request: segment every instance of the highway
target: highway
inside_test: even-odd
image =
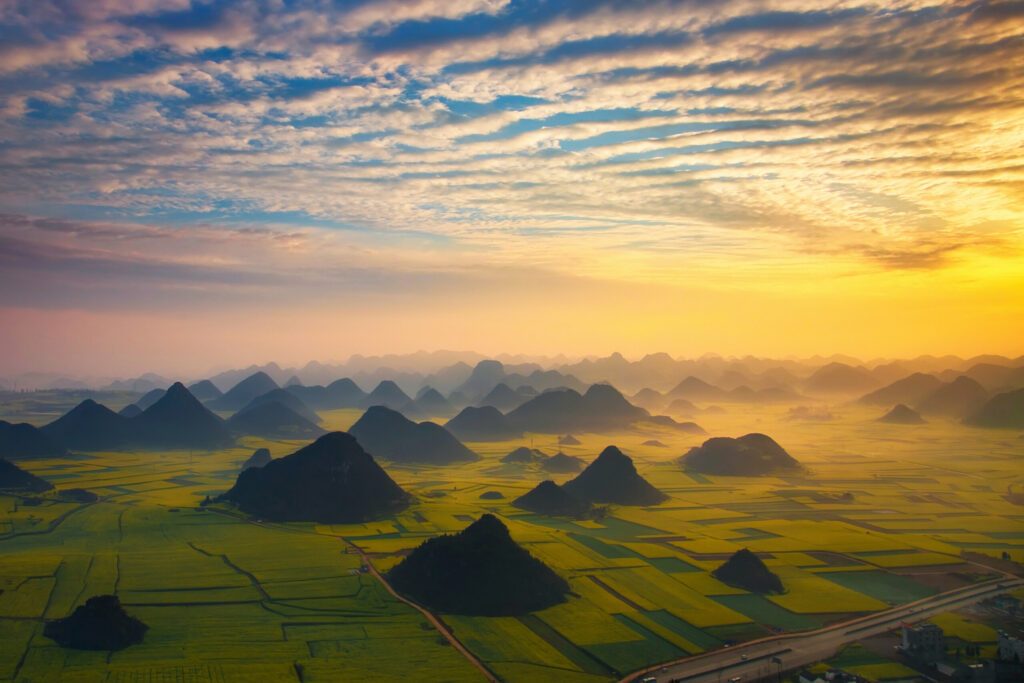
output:
[[[1024,586],[1024,578],[1006,577],[942,593],[908,604],[813,631],[769,637],[659,665],[627,676],[622,683],[652,679],[658,683],[727,683],[738,679],[746,683],[763,679],[774,680],[780,671],[792,670],[828,659],[847,644],[892,630],[902,622],[915,622],[943,612],[958,609],[1012,589]]]

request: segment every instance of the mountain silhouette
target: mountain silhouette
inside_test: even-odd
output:
[[[166,392],[164,396],[138,416],[131,419],[133,440],[136,444],[148,448],[190,448],[210,450],[231,445],[234,441],[223,421],[208,409],[186,389],[182,383],[176,382]]]
[[[566,389],[544,392],[521,405],[508,414],[509,421],[522,431],[530,431],[544,433],[557,433],[573,430],[586,418],[582,395],[575,391]]]
[[[542,462],[548,458],[543,452],[536,449],[532,449],[524,446],[525,447],[519,447],[510,452],[501,459],[501,463],[512,464],[530,464]]]
[[[545,370],[537,369],[526,375],[519,373],[513,373],[505,375],[500,380],[519,392],[523,387],[529,387],[538,392],[542,393],[546,391],[571,389],[580,393],[586,390],[588,385],[572,375],[562,373],[557,370]]]
[[[857,402],[868,405],[890,406],[899,403],[914,405],[939,388],[944,384],[934,375],[920,373],[913,374],[863,396]]]
[[[57,440],[43,432],[39,428],[27,423],[10,423],[0,419],[0,458],[12,459],[58,457],[67,455],[67,448]]]
[[[388,459],[397,462],[411,462],[443,465],[455,462],[477,460],[478,456],[466,447],[454,436],[443,427],[431,422],[415,423],[398,412],[383,406],[373,406],[367,410],[348,432],[356,438],[365,449],[376,457]]]
[[[187,387],[192,395],[202,402],[214,401],[222,397],[224,393],[211,381],[207,379],[193,383]]]
[[[128,404],[120,410],[117,414],[123,417],[130,418],[136,417],[142,413],[143,409],[136,404]]]
[[[286,381],[283,386],[286,388],[294,386],[302,386],[303,384],[300,378],[296,375],[292,375]]]
[[[980,409],[964,420],[966,424],[983,427],[1024,429],[1024,388],[1018,390],[997,394],[985,403]]]
[[[578,517],[583,517],[590,511],[591,505],[551,480],[545,480],[539,484],[527,493],[515,499],[511,504],[515,507],[543,515]]]
[[[180,448],[213,449],[230,445],[234,442],[222,420],[202,405],[180,382],[176,382],[153,404],[134,417],[127,417],[116,413],[91,399],[87,399],[58,419],[41,428],[44,434],[71,449],[88,451],[117,450],[127,448],[162,449]]]
[[[293,393],[284,389],[275,389],[256,397],[238,412],[243,412],[253,408],[264,403],[278,403],[286,407],[309,422],[314,424],[318,424],[322,421],[319,415],[302,401],[300,398]]]
[[[445,424],[445,428],[459,438],[469,441],[502,441],[522,437],[522,431],[514,428],[506,417],[496,408],[492,406],[474,407],[470,406],[465,408]]]
[[[234,434],[256,436],[272,439],[292,439],[313,438],[324,434],[325,430],[297,413],[287,406],[276,401],[259,402],[238,412],[227,421],[227,426]]]
[[[690,416],[696,413],[700,409],[689,400],[685,398],[676,398],[667,407],[666,412],[677,415]]]
[[[655,505],[669,498],[645,480],[636,470],[632,459],[624,454],[616,446],[609,446],[577,476],[562,486],[566,491],[584,500],[602,503],[614,503],[624,505]]]
[[[701,446],[692,448],[680,459],[686,469],[713,475],[756,476],[780,470],[791,470],[799,468],[799,463],[771,438],[763,434],[753,433],[737,438],[717,437],[706,440]]]
[[[491,406],[503,412],[509,411],[517,407],[526,401],[526,397],[510,388],[506,383],[498,383],[485,397],[478,402],[480,407]]]
[[[494,360],[481,360],[473,369],[470,375],[456,390],[462,393],[475,403],[482,397],[488,394],[505,376],[504,364]]]
[[[517,616],[565,602],[569,584],[513,540],[504,524],[491,514],[485,514],[461,532],[429,539],[410,553],[405,559],[388,572],[388,580],[396,590],[435,611],[443,613],[488,616]]]
[[[65,618],[47,622],[43,631],[44,636],[53,640],[63,647],[82,650],[115,651],[142,642],[148,627],[138,619],[127,614],[116,595],[102,595],[89,598],[84,605],[78,606],[71,615]]]
[[[599,383],[590,386],[583,395],[583,399],[588,416],[601,422],[622,425],[627,425],[650,416],[647,411],[631,404],[617,389],[608,384]]]
[[[289,386],[286,390],[300,399],[308,406],[316,410],[328,410],[360,407],[366,398],[366,393],[352,380],[348,378],[343,378],[335,381],[326,386],[315,385],[311,386]]]
[[[879,422],[893,424],[913,425],[924,424],[925,420],[914,410],[906,405],[901,403],[896,405],[884,415],[876,420]]]
[[[708,434],[701,426],[694,422],[679,422],[668,416],[660,415],[650,417],[647,421],[658,425],[671,428],[682,433],[701,435]]]
[[[667,446],[659,440],[652,439],[650,440],[644,441],[641,445],[652,447],[663,448]]]
[[[549,472],[556,473],[572,473],[579,472],[583,467],[585,463],[582,459],[568,455],[562,452],[559,452],[554,455],[544,460],[541,464],[541,468]]]
[[[941,385],[933,392],[921,400],[915,407],[921,412],[932,415],[939,415],[960,418],[970,415],[978,411],[989,398],[989,394],[981,384],[967,376],[962,375],[949,382]]]
[[[577,438],[570,434],[566,434],[558,438],[558,444],[561,445],[571,445],[569,446],[581,445],[581,442]]]
[[[448,395],[447,400],[453,407],[453,409],[458,409],[462,407],[466,407],[470,402],[468,397],[460,391],[453,391]]]
[[[435,416],[450,415],[453,411],[453,407],[445,397],[438,391],[432,387],[424,387],[424,390],[418,393],[416,398],[413,403],[414,412],[419,415],[430,417]]]
[[[666,396],[651,388],[644,388],[635,394],[630,398],[630,402],[653,412],[661,410],[665,406]]]
[[[51,490],[53,486],[49,482],[22,469],[5,459],[0,459],[0,490],[34,493],[39,493]]]
[[[133,421],[139,418],[128,418],[121,416],[91,399],[86,399],[64,415],[41,428],[42,432],[53,439],[71,449],[89,451],[114,450],[123,448],[133,441]]]
[[[804,387],[807,391],[817,394],[862,394],[875,388],[879,383],[869,371],[861,367],[856,367],[840,362],[833,362],[819,368],[806,380]]]
[[[257,397],[280,387],[266,372],[259,371],[250,375],[236,384],[219,398],[211,402],[211,406],[219,410],[237,411],[244,407]]]
[[[594,384],[583,395],[571,389],[547,391],[529,400],[507,414],[508,422],[521,432],[550,433],[560,433],[594,431],[609,431],[626,427],[650,416],[647,411],[631,404],[612,385]]]
[[[685,399],[688,401],[698,401],[725,400],[728,396],[728,392],[716,386],[710,384],[692,375],[687,377],[676,385],[672,390],[668,392],[667,397],[671,399]]]
[[[351,435],[341,432],[332,432],[290,455],[272,460],[262,467],[246,469],[240,473],[235,484],[222,498],[234,503],[247,514],[275,521],[305,521],[323,523],[355,523],[371,520],[403,509],[409,502],[409,495],[400,488]]]
[[[242,470],[253,468],[259,468],[264,466],[269,463],[272,459],[269,449],[265,448],[257,448],[252,454],[242,465]]]
[[[382,406],[399,411],[405,410],[412,403],[412,399],[400,389],[396,383],[390,380],[383,380],[374,388],[372,392],[365,397],[362,402],[363,407]]]
[[[981,362],[971,366],[964,374],[975,380],[990,392],[998,393],[1024,386],[1024,364],[1013,367],[997,363]]]
[[[135,402],[138,407],[144,411],[162,398],[166,394],[166,389],[162,388],[155,388],[146,393]]]
[[[784,593],[784,587],[778,576],[771,572],[760,558],[748,549],[744,548],[736,552],[724,563],[711,573],[718,581],[758,594]]]

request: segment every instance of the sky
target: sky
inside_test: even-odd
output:
[[[0,372],[49,371],[123,375],[151,370],[179,372],[273,360],[290,363],[439,348],[543,354],[626,353],[801,355],[841,352],[867,357],[1024,352],[1024,3],[1007,1],[601,0],[238,0],[0,0]]]

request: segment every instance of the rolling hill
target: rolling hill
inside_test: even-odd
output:
[[[771,438],[763,434],[753,433],[738,438],[718,437],[709,439],[700,446],[691,449],[680,460],[686,469],[713,475],[751,476],[765,475],[776,471],[794,470],[800,467],[799,463]]]
[[[368,409],[350,429],[349,433],[356,438],[365,449],[376,457],[402,462],[411,462],[442,465],[455,462],[477,460],[478,456],[443,427],[431,422],[415,423],[398,412],[383,406],[375,406]]]
[[[304,521],[324,523],[354,523],[375,519],[402,509],[409,503],[409,497],[374,460],[351,435],[340,432],[332,432],[290,455],[272,460],[263,466],[246,469],[240,473],[234,486],[220,498],[234,503],[248,514],[275,521]]]
[[[614,503],[624,505],[655,505],[669,498],[649,483],[637,472],[633,461],[615,446],[609,446],[575,478],[563,485],[564,490],[580,499],[601,503]]]
[[[10,423],[0,419],[0,458],[9,459],[21,459],[51,457],[59,457],[67,454],[67,448],[62,444],[33,425],[26,423]]]
[[[973,414],[964,420],[966,424],[982,427],[1024,429],[1024,389],[1016,390],[995,395]]]
[[[457,534],[439,536],[426,541],[388,572],[388,579],[395,590],[440,613],[488,616],[515,616],[546,608],[565,601],[570,585],[514,541],[503,523],[491,514],[486,514]]]

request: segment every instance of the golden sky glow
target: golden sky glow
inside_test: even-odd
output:
[[[41,2],[0,4],[0,323],[0,373],[47,369],[74,372],[198,372],[213,365],[341,359],[350,354],[448,348],[539,353],[805,354],[841,352],[867,357],[947,353],[1022,353],[1024,322],[1024,12],[1010,2],[574,2],[550,3],[492,0],[302,3],[284,11],[272,2]]]

